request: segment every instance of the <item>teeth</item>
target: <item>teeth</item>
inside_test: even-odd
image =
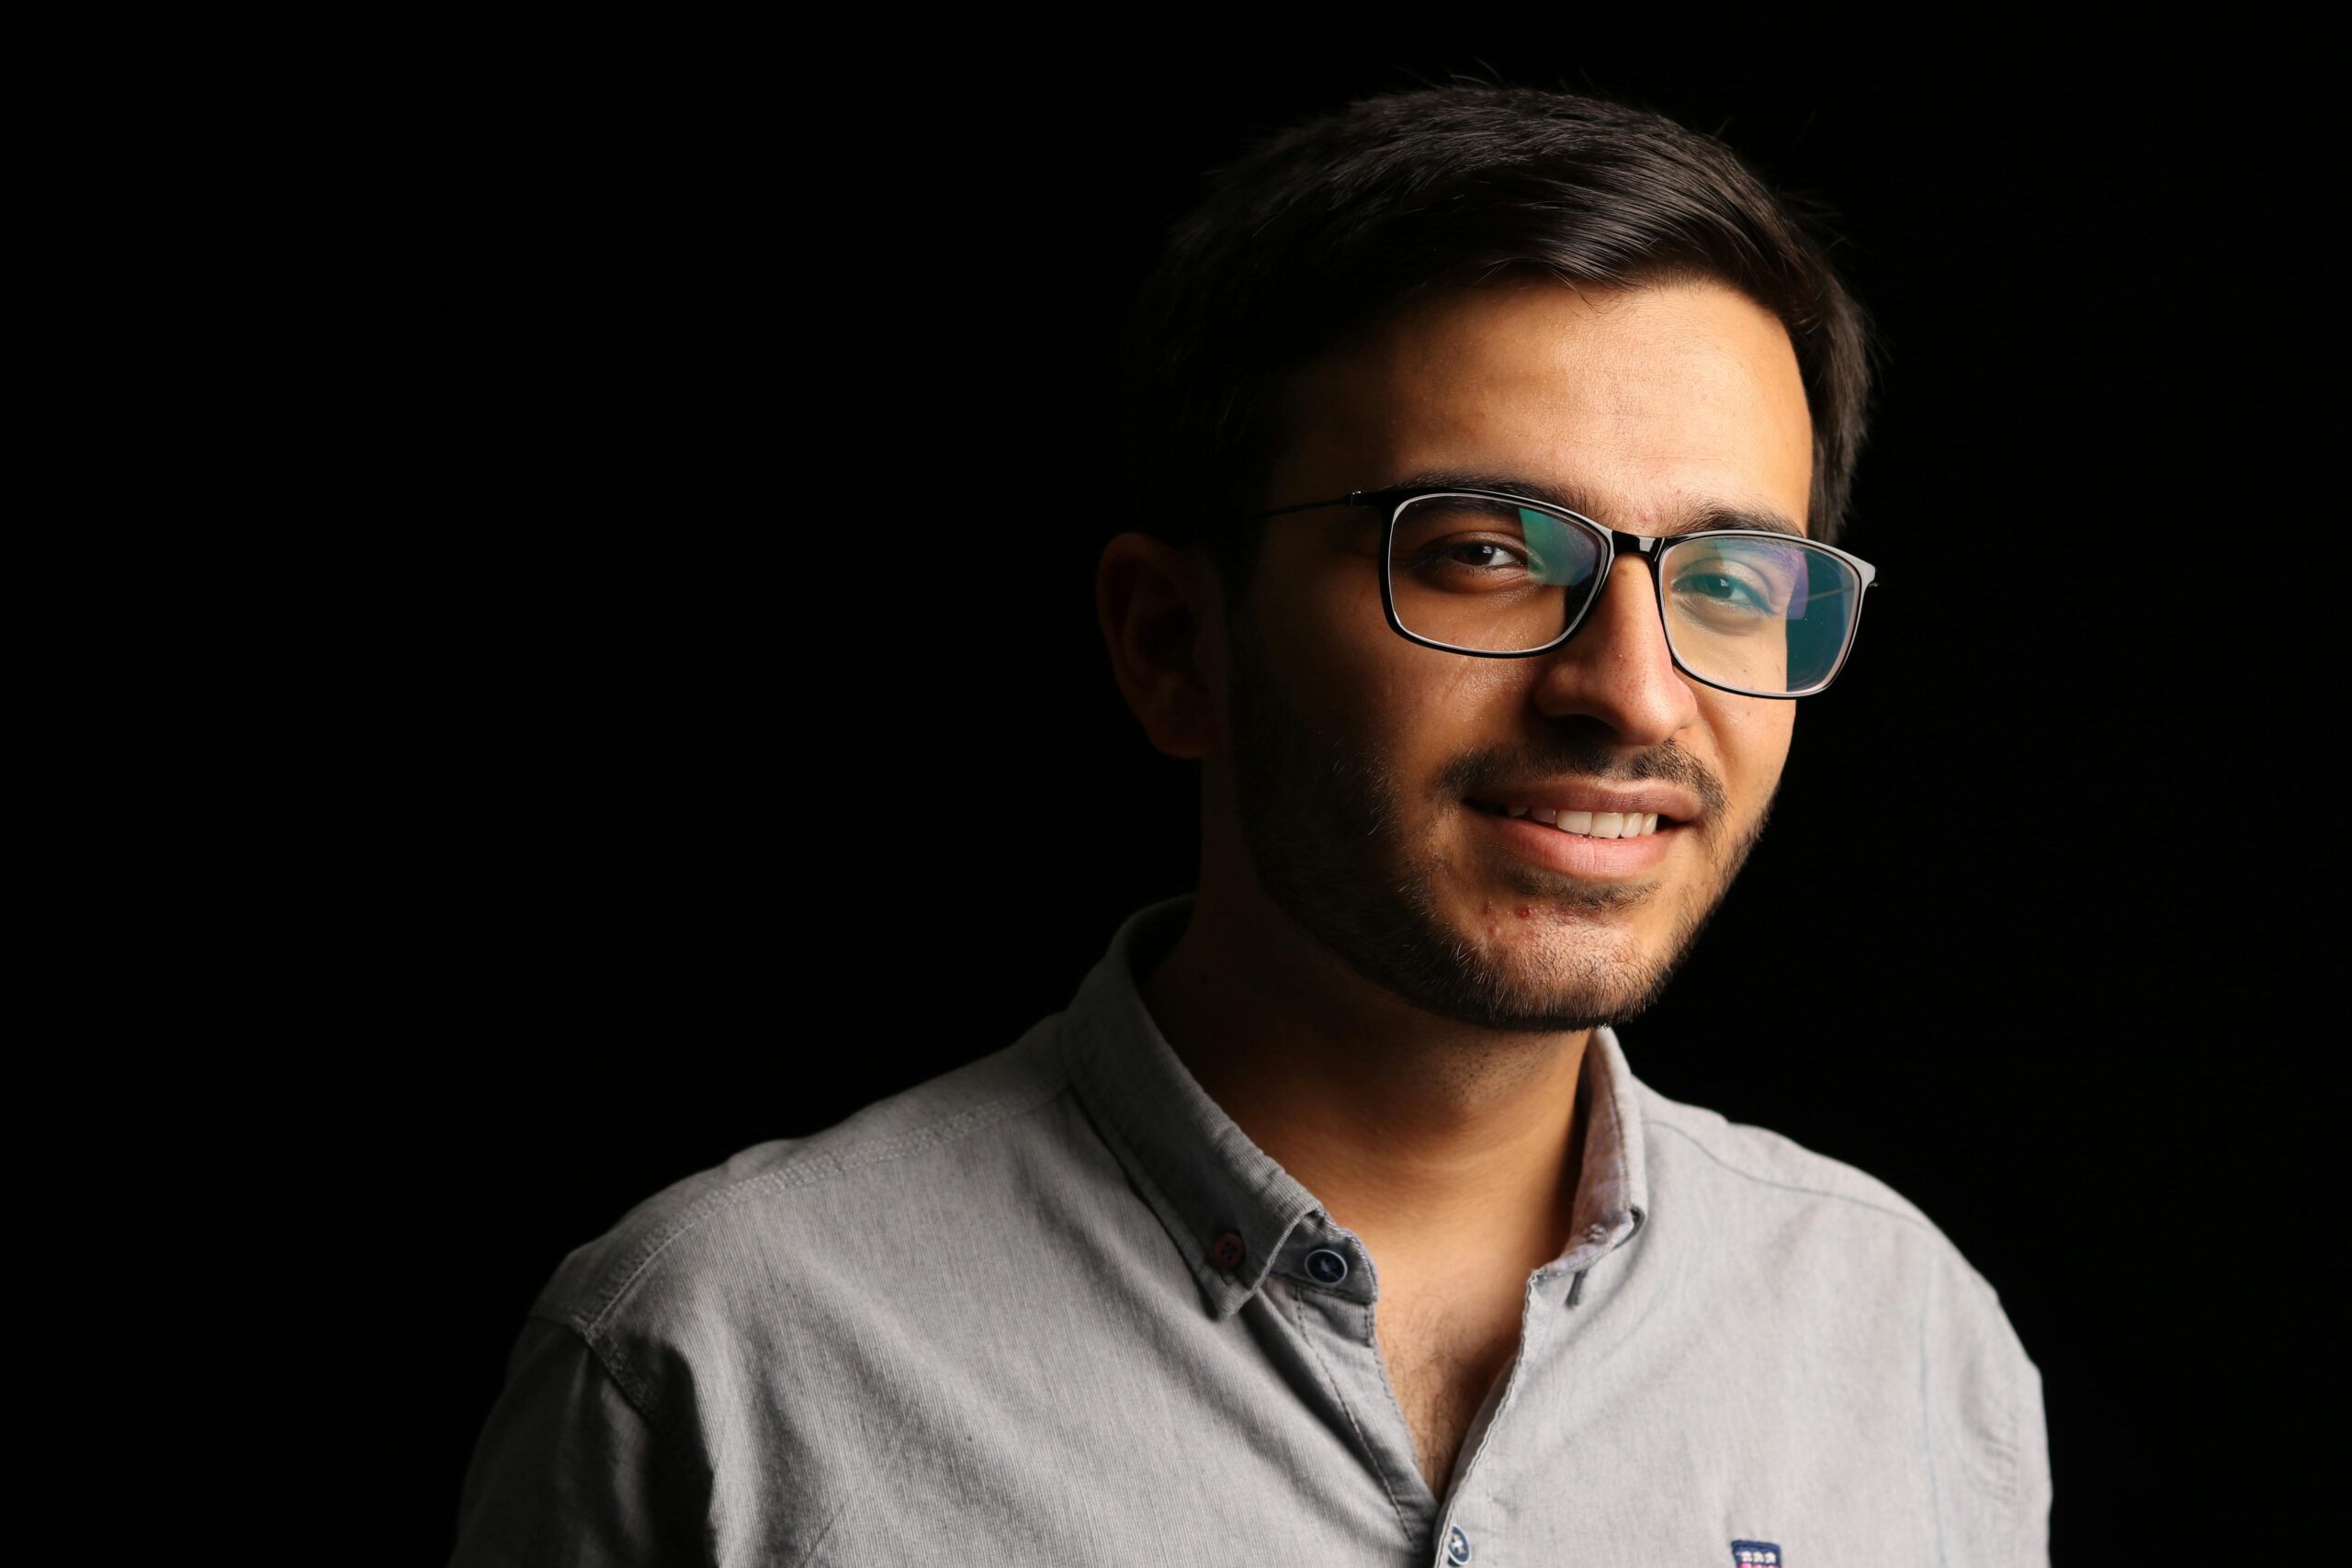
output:
[[[1659,828],[1660,814],[1573,811],[1557,811],[1549,807],[1510,805],[1500,809],[1509,818],[1525,818],[1550,825],[1573,835],[1601,839],[1633,838],[1655,834]]]

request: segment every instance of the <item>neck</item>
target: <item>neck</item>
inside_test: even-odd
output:
[[[1367,982],[1255,892],[1205,878],[1186,931],[1139,987],[1156,1023],[1197,1081],[1245,1134],[1320,1201],[1335,1221],[1361,1235],[1385,1270],[1416,1271],[1419,1259],[1460,1261],[1466,1247],[1524,1272],[1550,1260],[1567,1245],[1582,1151],[1581,1066],[1589,1033],[1506,1034],[1438,1018]]]

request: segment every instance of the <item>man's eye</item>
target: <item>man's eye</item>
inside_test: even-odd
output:
[[[1546,581],[1546,565],[1521,542],[1460,535],[1431,541],[1414,554],[1409,562],[1399,560],[1418,578],[1436,587],[1462,590],[1482,590]]]
[[[1499,545],[1489,541],[1473,541],[1457,545],[1448,552],[1451,558],[1459,564],[1481,567],[1504,567],[1521,565],[1523,558]]]
[[[1683,576],[1678,582],[1681,591],[1716,599],[1734,599],[1746,592],[1742,585],[1723,573],[1690,573]]]
[[[1677,575],[1674,585],[1675,593],[1717,613],[1775,614],[1772,606],[1754,585],[1724,572],[1691,571]]]

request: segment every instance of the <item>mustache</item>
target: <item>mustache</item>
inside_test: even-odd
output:
[[[1707,822],[1720,821],[1728,806],[1728,793],[1713,771],[1675,742],[1630,752],[1589,733],[1564,729],[1548,734],[1542,740],[1513,746],[1489,748],[1464,754],[1441,770],[1437,782],[1442,791],[1456,797],[1495,792],[1541,780],[1578,777],[1600,783],[1668,782],[1687,788],[1701,799]]]

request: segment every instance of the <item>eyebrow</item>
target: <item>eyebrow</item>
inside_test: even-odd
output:
[[[1518,495],[1585,516],[1611,526],[1580,487],[1531,479],[1521,476],[1478,473],[1454,469],[1433,469],[1408,475],[1396,487],[1482,490]],[[1679,533],[1718,529],[1747,529],[1805,537],[1804,530],[1776,512],[1710,503],[1698,512],[1693,522],[1671,532]]]

